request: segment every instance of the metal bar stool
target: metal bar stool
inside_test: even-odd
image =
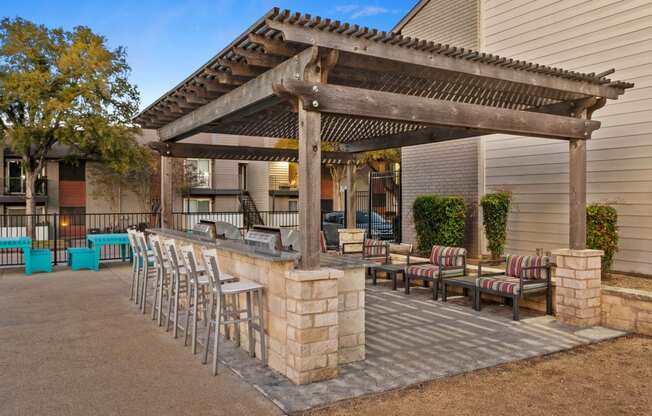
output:
[[[168,313],[166,323],[166,331],[168,331],[171,320],[173,324],[173,337],[176,339],[178,335],[179,299],[182,293],[187,295],[188,291],[188,281],[185,266],[180,263],[180,257],[175,244],[174,240],[165,240],[163,244],[169,260],[170,261],[171,279],[172,280],[168,288]],[[171,308],[174,304],[174,309]]]
[[[154,255],[149,248],[147,242],[145,235],[141,232],[137,232],[135,236],[137,244],[140,250],[142,261],[142,265],[141,269],[142,273],[142,278],[140,288],[140,308],[142,313],[145,314],[146,310],[148,282],[152,271],[156,272]]]
[[[196,259],[193,246],[188,245],[180,247],[184,259],[189,280],[189,294],[188,298],[190,303],[186,317],[186,325],[184,345],[187,345],[189,333],[188,328],[192,324],[192,338],[191,345],[193,354],[197,353],[197,328],[198,318],[199,296],[199,291],[209,292],[211,288],[211,281],[208,273],[198,273],[198,263]],[[232,276],[223,273],[219,282],[224,283],[236,282],[238,280]],[[206,309],[205,298],[201,306]],[[206,323],[209,319],[205,319]]]
[[[152,320],[158,320],[158,326],[162,326],[162,317],[163,299],[165,292],[165,287],[170,287],[170,280],[171,270],[170,263],[162,246],[159,236],[155,235],[151,235],[150,240],[155,260],[155,265],[157,273],[154,292],[155,296],[152,309]],[[170,301],[170,297],[168,295],[168,305]],[[167,294],[169,295],[170,291],[168,290]]]
[[[137,289],[137,282],[139,270],[139,250],[135,239],[135,235],[136,231],[133,229],[128,229],[127,234],[132,254],[131,259],[131,281],[129,299],[134,300],[136,295]]]
[[[212,373],[217,376],[218,371],[218,360],[220,329],[220,325],[236,324],[236,333],[239,333],[239,327],[240,323],[246,322],[248,326],[249,350],[250,357],[255,357],[255,342],[254,331],[258,331],[260,339],[261,353],[261,359],[266,365],[267,357],[264,329],[264,321],[262,301],[262,294],[263,286],[257,283],[242,279],[236,282],[224,283],[224,273],[220,272],[215,249],[209,250],[203,249],[202,254],[207,268],[211,292],[210,301],[209,322],[206,335],[203,363],[207,363],[209,346],[211,335],[211,328],[215,325],[215,331],[213,345],[213,358]],[[232,308],[228,310],[227,297],[237,298],[241,294],[245,294],[246,306],[245,310],[239,310],[235,301],[231,303]],[[257,305],[258,313],[254,317],[253,299]],[[245,313],[244,319],[241,314]]]

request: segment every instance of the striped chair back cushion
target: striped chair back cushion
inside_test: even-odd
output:
[[[506,276],[519,278],[523,269],[529,267],[544,267],[549,265],[550,263],[549,257],[545,256],[523,256],[511,255],[506,257]],[[547,276],[544,268],[539,268],[537,269],[527,270],[523,271],[523,277],[527,280],[534,280],[547,278]]]
[[[455,256],[466,256],[466,248],[441,246],[436,245],[432,247],[430,262],[435,265],[444,266],[464,266],[464,259],[461,257],[452,257]],[[440,264],[440,257],[444,256],[441,259],[442,264]]]
[[[373,239],[366,239],[364,242],[364,257],[380,256],[384,256],[388,254],[386,250],[387,245],[385,241]]]

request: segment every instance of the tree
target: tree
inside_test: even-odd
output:
[[[36,175],[43,167],[48,153],[56,143],[70,148],[70,157],[84,158],[101,161],[117,174],[126,174],[140,151],[135,139],[140,130],[130,122],[138,110],[139,95],[137,89],[128,80],[130,69],[126,61],[126,50],[121,47],[109,50],[105,38],[92,32],[88,27],[79,26],[68,32],[60,28],[51,29],[19,18],[0,20],[0,138],[22,159],[26,177],[26,214],[34,214],[34,192]],[[31,217],[28,217],[28,233],[32,233]]]
[[[95,198],[107,200],[120,213],[123,190],[128,189],[138,196],[140,212],[157,212],[160,204],[160,157],[151,150],[142,147],[133,153],[132,158],[126,171],[117,171],[107,164],[100,163],[88,165],[92,176],[93,185],[91,189],[91,195]]]
[[[354,175],[362,166],[368,166],[376,171],[379,163],[396,163],[400,162],[401,156],[400,149],[382,149],[384,150],[370,151],[358,154],[354,161]],[[334,189],[334,193],[337,197],[334,201],[334,210],[342,210],[343,204],[341,191],[340,193],[341,184],[345,179],[346,175],[345,171],[346,165],[341,165],[329,164],[328,167],[333,183]],[[275,143],[275,147],[279,149],[298,149],[298,140],[290,139],[280,139]],[[339,143],[327,142],[321,141],[321,152],[335,152],[340,151]],[[352,189],[347,192],[356,192]]]

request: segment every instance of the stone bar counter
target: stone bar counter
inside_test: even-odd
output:
[[[203,261],[200,254],[201,248],[213,248],[217,250],[220,268],[233,276],[254,281],[264,286],[265,331],[267,338],[268,365],[298,385],[334,378],[338,372],[338,365],[365,359],[365,294],[365,271],[367,263],[355,258],[321,254],[321,269],[308,271],[297,269],[299,254],[295,252],[283,252],[277,255],[265,252],[239,241],[215,240],[183,232],[165,229],[150,229],[150,233],[160,235],[164,240],[172,239],[178,247],[189,244],[195,247],[199,261]],[[244,325],[240,329],[242,349],[248,349],[248,333]],[[256,339],[256,356],[260,357],[260,341]]]

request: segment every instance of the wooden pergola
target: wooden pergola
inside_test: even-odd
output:
[[[586,142],[601,125],[590,117],[610,99],[616,99],[634,84],[606,79],[614,70],[596,74],[583,74],[402,36],[303,14],[273,9],[198,70],[139,114],[135,119],[142,127],[157,129],[163,147],[201,132],[298,139],[300,224],[302,228],[301,269],[319,268],[319,223],[320,183],[321,141],[336,142],[344,154],[438,142],[499,133],[565,140],[569,142],[570,170],[570,246],[575,249],[585,249],[586,219]],[[162,180],[163,218],[171,211],[171,194],[169,164],[164,162]],[[248,152],[269,152],[269,148],[248,148]]]

